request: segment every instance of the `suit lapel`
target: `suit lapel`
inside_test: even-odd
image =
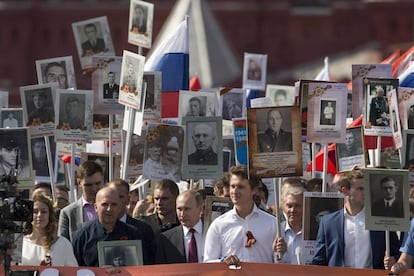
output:
[[[345,248],[344,231],[345,231],[344,224],[345,219],[344,212],[340,210],[339,214],[337,223],[334,224],[338,225],[339,229],[338,234],[339,232],[338,243],[339,251],[342,256],[338,256],[342,263],[342,266],[344,266],[345,250],[344,246]]]
[[[187,262],[187,258],[185,250],[185,244],[184,246],[185,241],[184,238],[183,227],[181,226],[179,227],[177,227],[177,232],[176,230],[177,238],[177,242],[176,240],[177,248],[178,250],[183,257],[184,258],[184,262]]]

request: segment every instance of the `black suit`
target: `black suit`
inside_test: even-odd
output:
[[[279,133],[275,138],[274,136],[275,132],[272,130],[268,128],[264,133],[258,134],[258,144],[259,152],[271,152],[288,151],[292,151],[292,134],[281,129],[280,129]]]
[[[112,87],[110,87],[109,83],[105,83],[103,86],[103,93],[104,91],[103,98],[106,99],[114,99],[113,93],[114,94],[115,91],[118,96],[119,92],[119,85],[115,83],[114,83]],[[115,98],[116,100],[118,97]]]
[[[157,246],[155,259],[155,263],[158,264],[186,263],[187,261],[184,242],[184,234],[182,225],[177,227],[173,228],[160,234],[157,241]]]
[[[385,201],[382,199],[377,201],[372,205],[371,211],[371,215],[374,216],[395,217],[399,218],[403,218],[404,216],[404,212],[403,203],[396,199],[390,207],[386,207],[385,205]]]
[[[146,223],[133,218],[127,215],[126,220],[126,224],[133,226],[136,230],[138,235],[142,237],[142,243],[143,251],[148,253],[147,254],[147,260],[151,265],[154,261],[154,253],[155,249],[154,238],[152,230],[152,228]]]
[[[96,44],[93,46],[89,40],[85,42],[82,43],[83,56],[85,55],[87,51],[92,51],[94,55],[105,50],[105,41],[101,38],[97,38],[96,40]]]
[[[156,241],[160,233],[168,230],[174,227],[181,225],[178,221],[178,217],[176,220],[176,223],[172,224],[164,225],[163,226],[157,214],[152,214],[148,216],[142,216],[138,218],[140,220],[146,223],[152,228],[154,238]]]

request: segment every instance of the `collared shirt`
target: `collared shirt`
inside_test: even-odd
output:
[[[97,213],[94,207],[94,206],[93,202],[92,204],[86,201],[84,197],[82,196],[83,215],[83,222],[86,222],[91,221],[97,218]]]
[[[344,267],[363,268],[372,268],[372,257],[370,237],[369,230],[365,230],[365,207],[359,213],[354,216],[349,215],[344,207],[344,215],[345,219],[344,224],[344,241],[345,245],[344,254]]]
[[[206,237],[204,251],[204,262],[212,262],[217,261],[224,257],[234,254],[236,254],[242,262],[250,262],[273,263],[274,259],[273,242],[276,235],[276,226],[275,217],[259,209],[254,205],[252,212],[243,219],[237,213],[235,207],[226,213],[215,219],[209,227]],[[245,247],[247,240],[247,231],[251,232],[256,240],[256,243],[249,248]]]
[[[124,214],[119,220],[125,223],[126,223],[127,215],[125,212]]]
[[[394,198],[390,200],[385,200],[384,198],[384,203],[385,207],[391,207],[395,201],[395,198]]]
[[[282,225],[286,225],[285,226],[281,234],[283,235],[281,235],[286,243],[287,247],[287,251],[283,254],[282,260],[278,261],[276,260],[277,264],[278,263],[301,264],[301,255],[302,243],[303,239],[302,238],[302,228],[299,232],[295,233],[291,228],[289,224],[288,224],[286,220]]]
[[[203,232],[203,225],[201,219],[200,219],[194,227],[192,227],[195,231],[194,233],[196,241],[197,249],[198,262],[203,262],[204,245]],[[184,241],[186,256],[188,260],[189,249],[189,245],[192,235],[189,231],[192,228],[189,228],[183,225]]]

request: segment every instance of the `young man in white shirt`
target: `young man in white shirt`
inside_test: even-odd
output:
[[[240,261],[247,262],[251,262],[274,263],[274,254],[276,231],[276,225],[275,218],[271,215],[257,208],[254,202],[253,197],[257,191],[257,187],[259,183],[258,179],[248,175],[246,166],[235,166],[230,169],[230,197],[234,205],[233,209],[222,215],[214,220],[208,229],[205,242],[204,257],[204,262],[223,260],[226,264],[240,266]]]

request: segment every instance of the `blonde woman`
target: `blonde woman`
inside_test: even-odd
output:
[[[24,236],[22,250],[22,265],[30,265],[37,266],[41,265],[48,266],[79,266],[74,255],[72,245],[66,238],[57,236],[57,224],[51,199],[43,194],[39,193],[33,197],[33,213],[32,230],[30,234]]]

